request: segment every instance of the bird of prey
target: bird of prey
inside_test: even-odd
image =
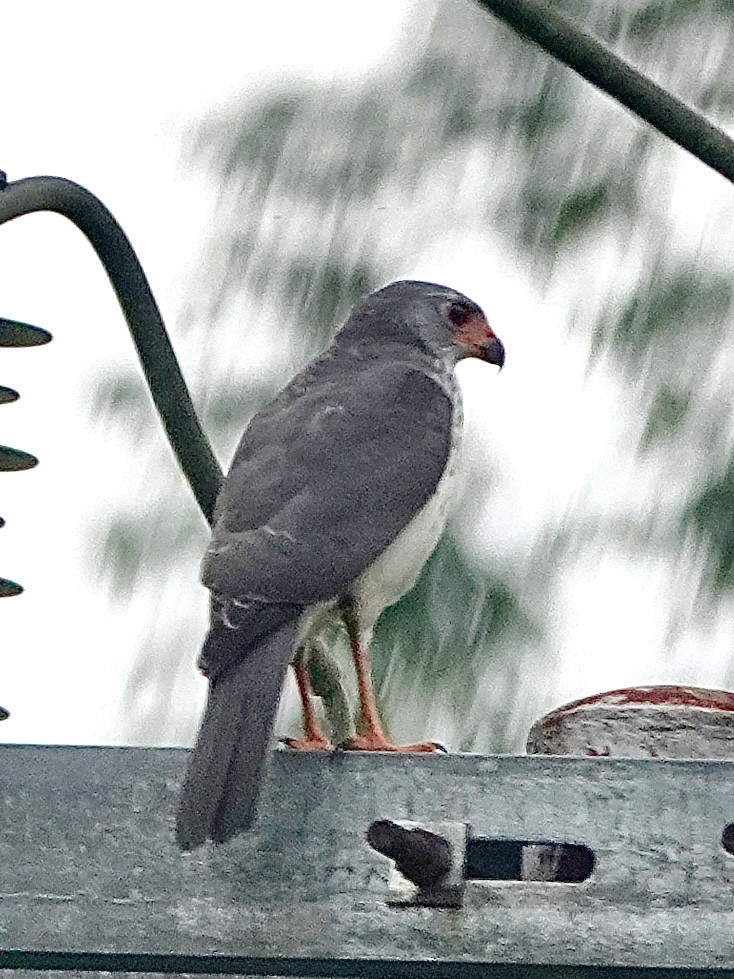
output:
[[[284,676],[295,655],[296,678],[304,704],[306,738],[296,747],[328,748],[311,709],[308,674],[303,656],[295,652],[337,620],[346,626],[355,666],[361,713],[360,732],[342,746],[358,750],[433,751],[432,742],[397,747],[386,739],[377,711],[365,648],[381,612],[410,590],[444,529],[462,426],[462,411],[454,368],[459,360],[474,356],[502,368],[505,352],[478,305],[453,289],[426,282],[407,280],[393,283],[359,300],[329,348],[297,375],[271,403],[255,414],[243,434],[215,507],[212,538],[203,562],[202,581],[211,593],[211,622],[199,662],[210,683],[208,702],[182,790],[177,819],[177,842],[185,850],[211,839],[221,843],[251,826]]]

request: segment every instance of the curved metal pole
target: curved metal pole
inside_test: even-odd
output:
[[[596,39],[580,30],[570,19],[542,0],[477,0],[480,4],[523,36],[531,40],[601,90],[627,107],[645,121],[729,180],[734,182],[734,140],[704,117],[638,71]]]
[[[207,521],[211,523],[215,500],[223,479],[223,474],[200,424],[154,297],[139,261],[127,237],[114,217],[101,201],[83,187],[63,178],[38,176],[0,185],[0,224],[29,213],[49,211],[63,215],[79,228],[90,242],[104,267],[118,299],[133,338],[153,400],[161,418],[171,446]]]

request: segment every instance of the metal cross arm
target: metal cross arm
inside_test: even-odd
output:
[[[208,845],[182,857],[173,839],[174,800],[187,758],[185,750],[9,746],[0,748],[0,968],[319,976],[426,977],[445,979],[584,977],[734,976],[734,847],[729,836],[734,818],[734,761],[447,755],[273,754],[256,827],[224,846]],[[365,841],[371,826],[407,820],[426,826],[428,843],[449,842],[453,877],[448,901],[431,907],[395,894],[395,866]],[[548,873],[544,857],[555,851],[574,858],[563,873]]]

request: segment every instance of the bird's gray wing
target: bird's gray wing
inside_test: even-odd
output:
[[[212,542],[204,559],[202,580],[217,596],[303,606],[341,594],[397,536],[433,494],[446,466],[451,446],[453,402],[429,371],[411,364],[375,361],[368,369],[342,374],[333,363],[297,378],[269,408],[255,416],[243,435],[217,506]]]

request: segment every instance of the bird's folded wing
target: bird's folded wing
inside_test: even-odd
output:
[[[269,407],[255,416],[244,434],[218,502],[213,537],[203,563],[202,580],[216,595],[306,605],[338,595],[387,547],[433,495],[446,466],[451,446],[453,404],[446,392],[426,368],[377,360],[371,368],[350,375],[333,364],[298,377]]]

